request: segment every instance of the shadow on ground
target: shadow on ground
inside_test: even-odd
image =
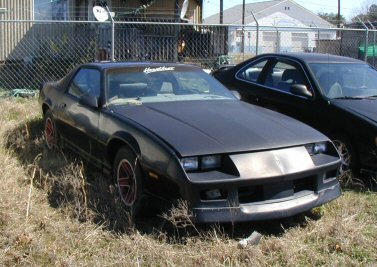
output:
[[[255,230],[265,235],[274,235],[279,236],[285,233],[290,227],[305,227],[308,220],[318,220],[321,216],[320,212],[312,211],[282,220],[276,220],[265,222],[231,224],[211,225],[192,223],[185,214],[180,214],[178,220],[171,218],[177,215],[169,216],[169,209],[165,209],[165,216],[155,214],[148,218],[140,219],[133,223],[118,197],[116,189],[110,177],[68,151],[60,150],[50,151],[45,147],[42,132],[44,122],[40,119],[34,119],[13,129],[5,134],[5,147],[17,157],[25,169],[29,172],[35,186],[46,191],[50,205],[55,208],[63,209],[73,218],[83,221],[91,221],[110,231],[125,233],[136,230],[142,233],[155,235],[157,239],[162,236],[168,242],[174,242],[184,243],[188,237],[198,236],[202,237],[215,230],[230,238],[243,238],[248,236]],[[371,190],[364,187],[356,190]]]

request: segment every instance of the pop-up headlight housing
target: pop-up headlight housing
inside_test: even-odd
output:
[[[215,169],[220,167],[221,163],[221,156],[217,155],[213,155],[211,156],[205,156],[201,158],[201,169],[205,170],[210,169]]]
[[[221,167],[221,155],[209,155],[205,156],[195,157],[190,157],[182,158],[181,160],[181,164],[185,171],[198,171],[202,170],[202,171],[214,169],[217,169]]]
[[[327,149],[327,142],[317,142],[319,143],[315,143],[309,144],[305,146],[307,150],[310,155],[314,155],[318,154],[325,153]]]
[[[199,166],[199,164],[198,157],[189,157],[181,159],[181,164],[185,171],[194,171],[198,170]]]

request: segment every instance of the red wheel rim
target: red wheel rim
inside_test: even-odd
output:
[[[45,124],[45,130],[44,128],[46,143],[48,148],[51,149],[55,144],[55,133],[54,124],[51,118],[47,118]]]
[[[125,205],[130,207],[134,204],[136,197],[136,183],[135,174],[132,165],[127,160],[123,159],[119,164],[118,166],[117,175],[117,180],[119,192],[122,199]]]

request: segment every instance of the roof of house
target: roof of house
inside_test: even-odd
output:
[[[267,1],[251,3],[245,5],[245,25],[253,24],[256,23],[251,13],[253,13],[258,21],[266,17],[273,15],[279,16],[279,14],[283,14],[301,22],[304,26],[329,28],[334,26],[314,13],[293,1],[291,0],[274,0],[270,1]],[[223,11],[223,24],[229,24],[242,25],[242,4],[240,4]],[[204,23],[215,24],[219,24],[220,13],[217,13],[204,19]],[[280,26],[278,25],[262,25],[265,26]]]

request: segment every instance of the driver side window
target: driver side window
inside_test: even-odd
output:
[[[295,65],[280,61],[277,61],[275,65],[271,68],[267,74],[265,82],[265,86],[272,88],[285,92],[290,93],[290,89],[293,84],[302,84],[306,86],[309,91],[310,88],[301,69],[300,69]]]
[[[78,98],[85,94],[88,94],[94,96],[98,98],[100,95],[100,73],[97,69],[91,69],[81,68],[75,76],[71,83],[71,84],[68,90],[68,93],[73,96]]]

